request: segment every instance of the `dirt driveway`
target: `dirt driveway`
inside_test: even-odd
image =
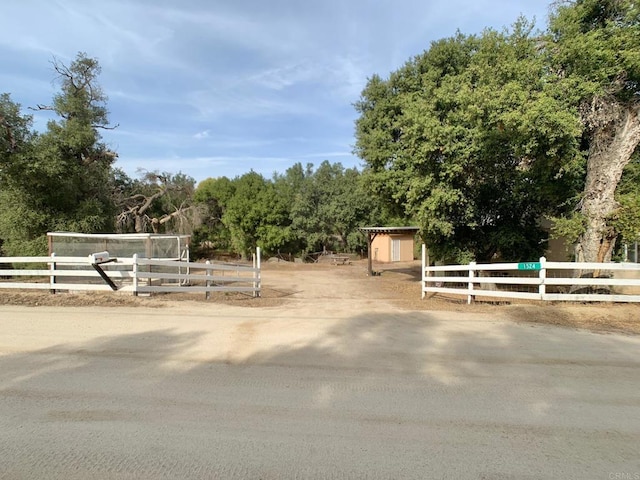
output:
[[[52,295],[48,293],[0,291],[0,305],[49,306],[145,307],[150,308],[197,308],[201,303],[258,308],[282,307],[315,313],[328,310],[339,313],[342,309],[348,314],[363,309],[407,311],[453,312],[452,315],[483,313],[498,319],[589,330],[595,332],[640,335],[640,305],[597,303],[572,304],[561,302],[553,303],[502,300],[498,302],[490,302],[479,299],[475,305],[466,305],[466,298],[437,296],[421,300],[420,281],[420,261],[403,263],[374,265],[380,276],[368,277],[366,261],[355,261],[348,265],[335,266],[324,264],[296,264],[288,262],[263,262],[263,298],[255,299],[244,295],[214,294],[210,301],[205,302],[203,295],[182,295],[174,294],[149,298],[107,294],[64,294]]]
[[[266,290],[263,305],[277,303],[281,293],[287,294],[289,305],[293,299],[299,307],[305,304],[316,305],[318,299],[323,306],[352,308],[357,304],[374,309],[387,308],[403,311],[421,311],[452,312],[453,316],[472,313],[484,313],[498,319],[537,324],[543,324],[590,330],[603,333],[612,332],[640,335],[640,304],[578,303],[557,302],[552,304],[542,302],[501,300],[497,302],[483,301],[480,297],[474,305],[467,305],[464,297],[430,296],[423,300],[420,291],[421,265],[419,261],[403,263],[374,265],[380,276],[368,277],[366,261],[359,261],[349,266],[305,265],[286,263],[266,264],[264,274]]]
[[[535,305],[468,306],[443,300],[421,302],[413,265],[406,265],[373,278],[365,277],[363,265],[338,266],[264,265],[265,298],[258,300],[225,296],[210,302],[171,297],[141,298],[61,295],[11,298],[34,306],[0,304],[0,479],[47,478],[59,479],[256,478],[492,479],[631,478],[640,474],[640,417],[640,337],[623,333],[598,333],[540,323],[549,308]],[[633,307],[609,311],[634,315]],[[592,313],[603,307],[576,307]]]

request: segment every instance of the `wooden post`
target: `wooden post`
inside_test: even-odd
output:
[[[134,254],[133,257],[132,273],[133,275],[133,294],[134,296],[138,296],[138,254]]]
[[[372,243],[375,238],[377,234],[371,232],[367,232],[368,250],[368,273],[369,277],[374,275],[372,264],[372,259],[373,255],[372,248]]]
[[[147,237],[145,241],[145,254],[146,258],[150,259],[153,258],[153,252],[151,238],[148,234]]]
[[[50,278],[50,293],[55,295],[56,291],[54,287],[56,282],[55,272],[56,268],[55,256],[57,255],[55,253],[51,253],[50,258],[51,256],[50,271],[51,271]]]
[[[211,296],[211,292],[207,289],[205,296],[206,299],[209,300]],[[211,276],[211,271],[207,266],[206,271],[206,276],[209,277]],[[208,278],[206,281],[206,286],[208,289],[211,285],[211,282]],[[208,266],[212,265],[211,264],[211,263],[208,259],[205,263]]]
[[[468,304],[472,304],[475,299],[474,294],[473,296],[474,285],[473,281],[474,277],[474,273],[476,265],[476,261],[469,263],[469,275],[468,292],[469,290],[468,299]]]

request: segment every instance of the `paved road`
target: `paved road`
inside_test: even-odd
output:
[[[156,309],[112,308],[0,307],[0,479],[156,479],[160,478],[281,479],[379,479],[640,479],[640,339],[504,322],[481,315],[401,311],[352,301],[345,310],[323,309],[321,302],[303,307],[256,309],[224,306]]]

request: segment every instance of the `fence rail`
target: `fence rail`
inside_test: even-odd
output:
[[[423,244],[422,251],[422,298],[431,293],[437,293],[467,296],[468,303],[472,303],[476,297],[506,298],[551,301],[602,302],[640,302],[640,263],[595,263],[551,262],[542,257],[537,262],[480,264],[433,266],[426,265],[426,250]]]
[[[212,292],[234,292],[249,293],[258,298],[261,292],[261,269],[260,248],[254,256],[253,266],[213,262],[204,263],[157,259],[140,258],[136,255],[130,258],[119,258],[115,261],[100,265],[100,269],[119,292],[129,292],[135,295],[147,293],[205,293],[208,299]],[[91,257],[70,257],[53,255],[44,257],[0,257],[0,289],[35,289],[48,290],[54,293],[58,291],[112,291],[113,289],[91,262]],[[34,268],[15,268],[34,265]]]

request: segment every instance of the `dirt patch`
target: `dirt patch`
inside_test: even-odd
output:
[[[368,278],[366,261],[357,260],[348,265],[314,264],[300,264],[288,262],[264,262],[262,276],[263,287],[261,298],[254,298],[249,294],[213,292],[208,301],[203,294],[155,294],[151,297],[107,293],[58,293],[54,295],[47,292],[33,291],[0,291],[0,305],[47,306],[100,306],[161,308],[187,302],[222,304],[254,308],[267,308],[314,301],[331,305],[333,309],[343,301],[347,302],[356,299],[366,299],[374,306],[379,302],[407,311],[439,311],[487,313],[502,319],[509,319],[514,321],[586,329],[597,332],[611,332],[640,335],[640,305],[585,303],[548,303],[514,300],[480,301],[468,306],[464,297],[436,295],[422,300],[420,284],[421,268],[419,261],[389,265],[373,265],[378,275]],[[346,303],[343,308],[354,308]]]
[[[507,318],[519,322],[553,325],[588,330],[601,333],[620,333],[636,335],[640,334],[640,307],[636,305],[611,304],[591,304],[570,304],[534,305],[511,305],[503,307],[502,314]]]
[[[55,294],[33,291],[21,291],[1,292],[0,297],[0,305],[16,305],[37,307],[42,306],[56,306],[85,307],[89,306],[162,308],[173,305],[177,302],[218,303],[223,304],[257,308],[262,307],[273,307],[283,305],[287,292],[279,291],[268,287],[263,289],[261,298],[254,298],[250,295],[239,293],[213,292],[210,299],[206,299],[204,294],[155,294],[151,296],[135,296],[128,294],[93,292],[72,293],[66,292],[59,292]]]

